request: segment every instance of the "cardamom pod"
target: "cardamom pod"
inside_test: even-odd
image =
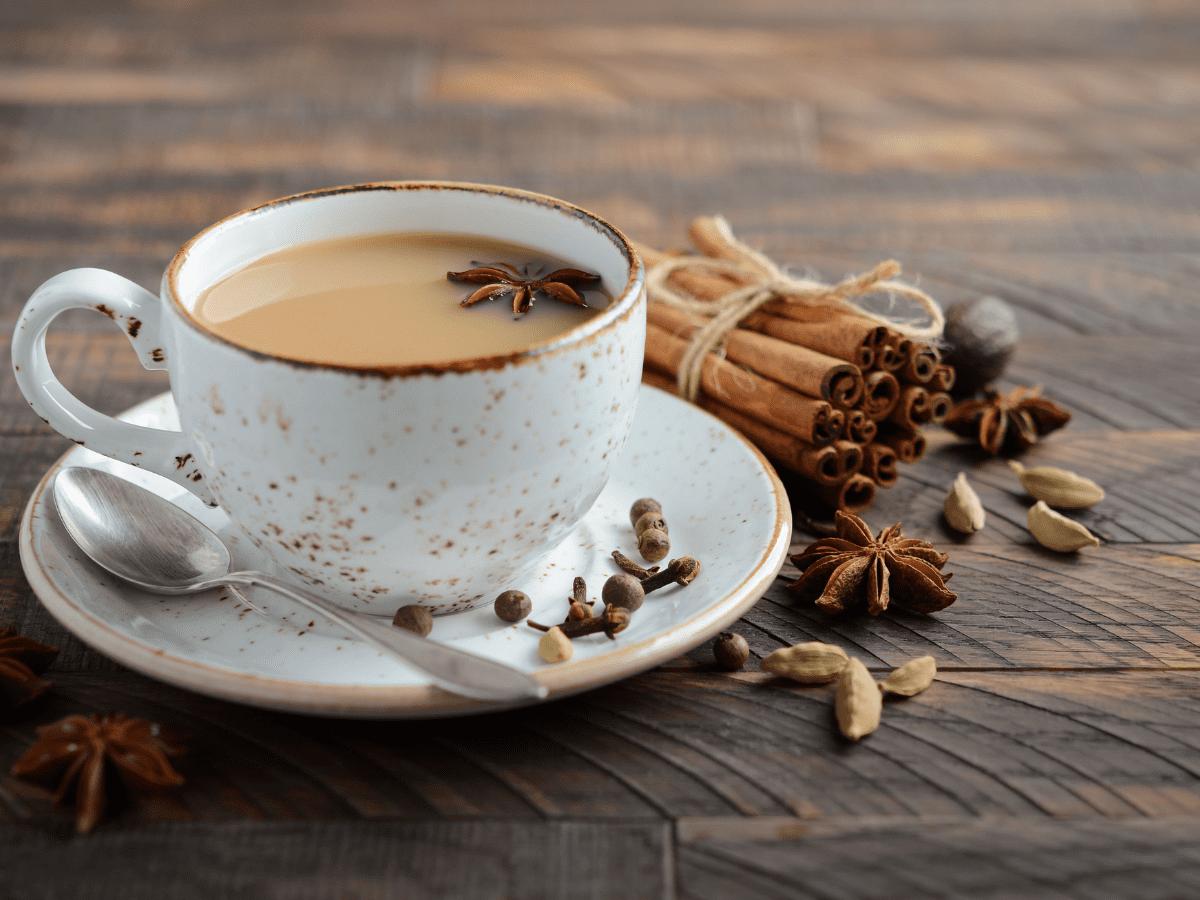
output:
[[[1027,468],[1017,461],[1010,461],[1009,466],[1018,477],[1026,491],[1037,500],[1045,501],[1050,506],[1073,509],[1090,507],[1101,501],[1105,495],[1104,490],[1092,480],[1067,470],[1046,466]]]
[[[769,673],[786,677],[804,684],[824,684],[836,680],[847,665],[848,655],[839,647],[819,642],[808,642],[774,651],[760,661],[760,669]]]
[[[1040,500],[1029,510],[1027,518],[1029,529],[1036,540],[1045,547],[1058,552],[1069,553],[1087,546],[1099,546],[1099,540],[1089,532],[1085,526],[1066,517],[1048,506],[1045,501]]]
[[[933,656],[926,655],[915,659],[894,670],[879,686],[882,691],[901,696],[910,697],[922,692],[931,685],[937,670]]]
[[[563,662],[571,659],[573,655],[573,644],[560,627],[554,626],[544,633],[539,642],[539,653],[543,660],[549,663]]]
[[[841,733],[850,740],[858,740],[876,730],[879,726],[882,708],[882,697],[879,689],[865,666],[857,659],[851,658],[839,677],[835,694],[835,714]]]
[[[978,495],[970,485],[964,473],[960,472],[955,481],[944,502],[944,515],[949,525],[957,531],[968,534],[977,532],[983,528],[985,521],[985,513]]]

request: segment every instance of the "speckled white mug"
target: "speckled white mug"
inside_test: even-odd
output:
[[[30,299],[19,318],[12,353],[18,384],[35,411],[66,437],[105,455],[163,475],[224,510],[250,540],[315,590],[346,606],[382,615],[414,601],[446,613],[490,601],[541,562],[584,516],[604,486],[629,433],[637,402],[645,328],[644,270],[627,240],[607,223],[565,202],[518,190],[469,184],[397,182],[331,189],[285,198],[230,217],[199,234],[179,251],[162,277],[161,299],[122,277],[97,269],[70,270],[47,281]],[[235,345],[204,329],[189,313],[203,290],[245,264],[277,250],[313,241],[392,231],[462,232],[523,244],[598,272],[615,300],[606,310],[558,338],[510,354],[430,365],[360,368],[278,358]],[[45,354],[45,330],[67,308],[95,308],[120,324],[146,368],[168,370],[182,431],[169,432],[118,422],[80,403],[55,379]]]

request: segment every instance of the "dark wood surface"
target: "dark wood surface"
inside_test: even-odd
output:
[[[754,651],[745,673],[718,673],[705,646],[651,672],[570,700],[507,714],[429,723],[343,722],[276,714],[208,699],[128,672],[64,631],[32,596],[16,555],[19,514],[41,474],[70,446],[31,414],[9,375],[0,375],[0,624],[61,648],[48,696],[0,722],[0,897],[182,897],[909,898],[1192,898],[1200,896],[1200,108],[1200,15],[1193,4],[1026,0],[924,4],[612,0],[575,9],[547,0],[443,3],[18,0],[0,5],[0,326],[10,332],[22,303],[43,280],[71,266],[105,266],[152,288],[181,242],[225,214],[298,190],[379,179],[432,178],[486,181],[546,192],[591,208],[648,245],[679,246],[692,216],[723,213],[741,237],[775,257],[834,279],[892,256],[943,304],[991,293],[1016,307],[1023,339],[1004,384],[1042,383],[1076,418],[1027,456],[1078,471],[1104,484],[1109,499],[1079,517],[1104,543],[1070,558],[1039,549],[1023,525],[1027,503],[1005,466],[942,436],[865,517],[875,529],[897,521],[950,553],[958,602],[936,617],[830,618],[790,602],[784,574],[737,627]],[[150,718],[192,735],[181,788],[119,810],[85,838],[43,790],[7,775],[40,726],[69,713],[111,711]],[[923,696],[886,705],[881,730],[854,746],[834,736],[829,689],[784,685],[758,674],[756,660],[778,647],[813,638],[840,644],[880,674],[920,653],[936,656],[940,677]],[[58,373],[84,401],[114,413],[167,388],[164,374],[145,372],[107,319],[80,314],[61,319],[49,342]],[[959,470],[969,471],[989,513],[988,529],[969,540],[953,538],[939,519],[942,496]]]

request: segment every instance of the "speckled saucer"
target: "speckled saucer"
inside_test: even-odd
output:
[[[661,501],[670,529],[673,556],[690,555],[702,560],[703,573],[687,588],[671,586],[651,595],[627,631],[611,641],[600,635],[576,639],[574,659],[551,667],[536,653],[540,634],[524,624],[506,625],[487,607],[437,618],[431,637],[532,672],[558,698],[614,681],[655,666],[698,645],[740,617],[766,590],[786,559],[792,520],[786,494],[776,475],[755,448],[714,417],[663,392],[643,386],[632,434],[617,469],[591,511],[536,575],[515,586],[533,598],[533,620],[549,624],[563,620],[574,576],[586,578],[590,597],[598,599],[604,579],[617,570],[609,557],[614,548],[639,559],[627,511],[636,498],[651,495]],[[20,524],[20,555],[28,580],[45,607],[69,630],[97,650],[144,674],[212,696],[284,711],[370,718],[418,718],[495,711],[500,705],[458,697],[431,686],[420,673],[343,634],[308,611],[265,591],[252,591],[253,611],[227,590],[176,598],[143,593],[99,569],[74,545],[59,521],[49,486],[59,467],[82,465],[113,471],[172,500],[217,531],[231,547],[235,567],[279,572],[247,541],[240,539],[221,509],[212,510],[171,482],[76,447],[54,465],[35,490]],[[126,412],[125,420],[158,428],[177,428],[172,398],[164,394]]]

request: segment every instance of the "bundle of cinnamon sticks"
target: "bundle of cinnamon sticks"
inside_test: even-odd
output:
[[[948,391],[954,381],[954,369],[942,363],[934,345],[907,340],[900,332],[831,305],[807,305],[780,298],[747,315],[723,340],[723,354],[709,353],[703,359],[695,402],[746,436],[773,462],[799,473],[827,503],[842,511],[859,512],[872,504],[877,487],[889,487],[897,481],[897,462],[914,463],[926,450],[921,426],[944,419],[952,404]],[[643,381],[676,394],[677,376],[691,337],[708,321],[705,316],[654,299],[650,298]],[[753,277],[714,271],[699,265],[673,271],[666,282],[674,291],[710,305],[753,282]],[[689,227],[689,236],[703,256],[734,261],[732,248],[711,220],[700,218]],[[639,246],[648,268],[674,256]]]

